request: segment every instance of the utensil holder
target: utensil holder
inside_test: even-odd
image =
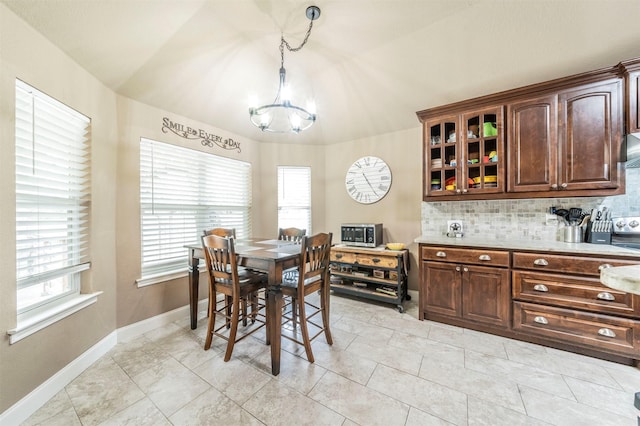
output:
[[[579,243],[583,242],[583,229],[579,226],[572,225],[564,227],[564,241],[568,243]]]

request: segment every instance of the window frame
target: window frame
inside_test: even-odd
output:
[[[310,166],[277,166],[277,187],[278,197],[277,216],[278,228],[283,228],[294,227],[306,230],[307,235],[312,235],[312,187],[311,183],[312,179],[312,170]],[[286,196],[287,189],[292,189],[297,196],[290,197]],[[299,196],[300,192],[306,189],[306,194]],[[299,217],[306,216],[306,220]],[[287,181],[287,172],[289,177],[289,181]],[[293,215],[294,219],[290,219]]]

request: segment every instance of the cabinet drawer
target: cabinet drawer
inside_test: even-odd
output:
[[[571,310],[518,302],[514,302],[513,330],[550,338],[564,342],[636,356],[640,347],[639,332],[640,334],[640,322],[629,319],[579,312]]]
[[[524,269],[579,274],[583,275],[600,276],[600,268],[604,265],[617,266],[634,265],[638,265],[638,260],[623,260],[607,258],[596,258],[566,255],[560,255],[553,253],[529,253],[513,252],[513,269]]]
[[[356,258],[356,254],[355,253],[345,252],[339,252],[332,250],[331,249],[330,256],[330,261],[340,262],[345,263],[354,263]]]
[[[422,246],[422,259],[425,260],[458,263],[509,267],[509,252],[505,251],[474,249],[465,249],[445,247]]]
[[[361,254],[356,254],[355,263],[362,265],[378,267],[387,268],[391,268],[395,269],[398,265],[398,258],[389,256],[382,256],[371,254]]]
[[[609,288],[601,284],[598,278],[593,277],[575,277],[535,272],[513,271],[512,276],[513,299],[539,303],[559,305],[563,307],[583,309],[600,313],[608,313],[633,317],[640,319],[640,298],[631,294]]]

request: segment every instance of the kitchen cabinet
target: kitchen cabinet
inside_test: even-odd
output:
[[[330,288],[336,293],[342,293],[361,298],[396,304],[398,311],[404,313],[403,300],[411,300],[408,291],[408,275],[409,265],[408,250],[386,250],[384,246],[376,248],[369,248],[342,246],[332,246],[330,256],[331,280]]]
[[[502,105],[429,119],[424,126],[424,160],[425,180],[424,184],[425,196],[432,197],[473,194],[487,194],[504,192],[504,164],[503,109]]]
[[[556,93],[515,102],[507,106],[509,121],[509,158],[510,170],[508,184],[508,192],[595,190],[600,189],[615,188],[619,186],[617,158],[623,130],[622,101],[622,80],[617,78],[589,84]]]
[[[624,103],[622,71],[617,66],[553,80],[416,112],[423,126],[423,201],[479,199],[560,197],[616,195],[624,193],[624,170],[620,159],[621,143],[624,130],[625,111],[630,114],[628,120],[638,123],[637,101],[638,93],[630,93],[629,102]],[[637,85],[640,68],[637,62],[627,63],[628,69],[627,81]],[[491,122],[495,116],[496,132],[489,137],[481,131],[486,121]],[[480,130],[476,139],[474,131],[477,122]]]
[[[513,296],[513,331],[541,338],[548,342],[579,347],[588,351],[635,358],[640,356],[640,300],[638,296],[608,288],[599,282],[600,268],[637,264],[637,261],[570,255],[550,255],[546,253],[532,253],[514,252],[512,270]]]
[[[626,133],[640,133],[640,58],[631,60],[625,61],[620,64],[622,68],[625,79],[626,88],[625,99],[626,121],[627,124]]]
[[[508,328],[510,320],[510,300],[509,253],[501,251],[421,246],[421,257],[422,261],[420,289],[420,319],[438,320],[458,325],[473,324],[473,328],[483,325],[491,327]]]

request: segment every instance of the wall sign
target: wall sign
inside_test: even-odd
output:
[[[237,150],[237,152],[241,152],[240,144],[241,143],[230,138],[222,139],[224,137],[209,133],[202,129],[197,129],[172,121],[168,118],[164,116],[163,120],[162,131],[166,133],[170,131],[180,137],[193,140],[201,140],[201,145],[212,147],[215,145],[226,150]]]

